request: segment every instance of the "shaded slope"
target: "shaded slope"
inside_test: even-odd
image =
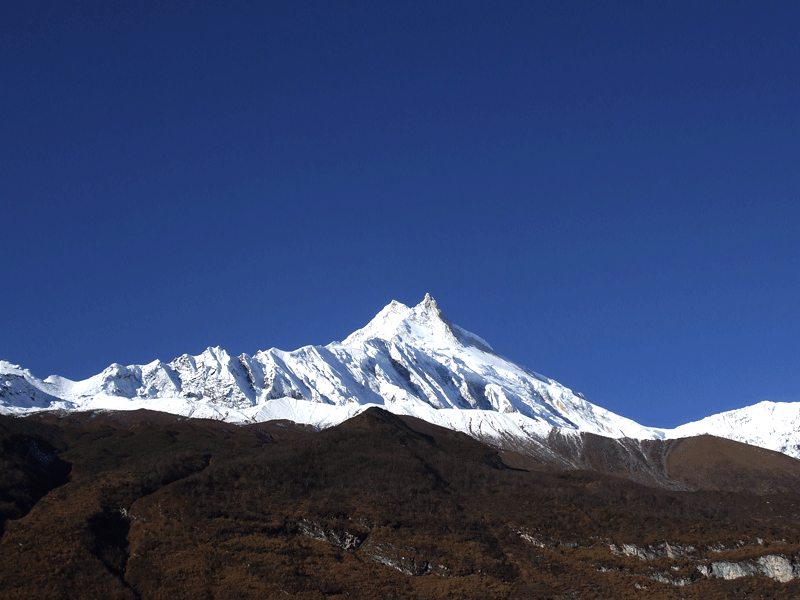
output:
[[[42,427],[28,421],[0,416],[0,538],[5,528],[5,524],[8,519],[18,519],[25,515],[43,496],[53,489],[67,482],[72,466],[59,456],[59,452],[64,450],[65,446],[60,439],[59,430],[54,427]]]

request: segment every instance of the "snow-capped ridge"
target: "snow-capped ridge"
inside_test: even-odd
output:
[[[184,354],[167,363],[157,360],[145,365],[112,364],[100,373],[80,382],[53,375],[42,381],[23,368],[0,360],[0,413],[23,414],[39,410],[127,410],[144,408],[191,416],[240,421],[287,419],[320,427],[332,426],[369,406],[380,406],[394,413],[413,416],[499,444],[521,439],[539,443],[555,429],[566,435],[589,433],[615,438],[654,439],[708,433],[778,450],[800,458],[800,403],[782,405],[762,403],[734,415],[726,413],[672,430],[647,427],[599,407],[557,382],[496,354],[485,340],[450,322],[429,293],[418,305],[410,307],[393,300],[363,327],[340,342],[285,351],[274,348],[234,357],[221,347],[209,347],[197,355]]]
[[[6,360],[0,360],[0,375],[12,375],[23,376],[26,374],[30,375],[30,372],[26,369],[24,369],[19,365],[14,364]]]
[[[51,385],[26,375],[32,387],[49,394],[66,406],[129,408],[143,407],[194,414],[200,406],[220,412],[229,420],[261,419],[277,410],[276,400],[288,398],[292,400],[283,410],[320,415],[321,406],[330,406],[329,415],[349,414],[359,406],[377,405],[402,414],[415,415],[478,435],[499,438],[529,422],[527,430],[556,427],[571,430],[585,430],[614,437],[651,435],[650,430],[591,404],[567,388],[495,354],[485,340],[450,322],[429,293],[418,305],[410,307],[393,300],[364,327],[341,341],[322,346],[306,346],[291,352],[274,349],[234,358],[222,348],[211,346],[198,355],[185,354],[166,364],[157,360],[145,365],[111,365],[101,373],[84,381]],[[37,404],[42,408],[60,403],[46,398]],[[308,402],[313,411],[300,411],[298,402]],[[281,418],[298,419],[300,414],[283,414]],[[465,421],[460,416],[465,410],[470,416]]]
[[[750,406],[713,415],[695,422],[688,423],[671,430],[666,430],[665,435],[670,438],[688,437],[709,434],[769,449],[800,458],[800,403],[792,403],[764,401]]]

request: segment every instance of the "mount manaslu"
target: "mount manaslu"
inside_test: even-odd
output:
[[[42,380],[10,362],[0,361],[0,413],[19,415],[46,410],[81,411],[150,409],[189,417],[220,419],[231,422],[256,422],[284,419],[321,428],[334,426],[375,405],[396,414],[409,416],[465,433],[484,442],[566,466],[584,466],[586,440],[595,436],[614,439],[641,455],[643,440],[668,440],[708,434],[778,451],[800,459],[800,403],[764,403],[714,416],[670,430],[647,427],[598,407],[559,383],[497,355],[486,341],[448,321],[429,294],[420,304],[410,308],[394,300],[363,328],[341,341],[322,346],[307,346],[291,352],[274,349],[233,357],[221,348],[210,348],[198,356],[183,355],[166,364],[158,360],[145,365],[112,365],[99,374],[77,383],[54,374]]]

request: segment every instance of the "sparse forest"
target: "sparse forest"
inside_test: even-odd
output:
[[[685,491],[642,485],[627,478],[589,470],[565,470],[486,446],[464,435],[373,408],[336,427],[318,432],[284,421],[241,426],[149,412],[55,415],[0,419],[2,442],[0,596],[7,598],[498,598],[790,598],[800,597],[800,580],[783,582],[758,574],[730,580],[702,574],[716,564],[752,564],[766,555],[784,557],[794,566],[800,549],[800,495],[787,490],[772,494],[711,490]]]

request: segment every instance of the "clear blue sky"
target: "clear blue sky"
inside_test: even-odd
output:
[[[796,2],[236,2],[32,2],[0,4],[0,198],[2,274],[0,356],[43,377],[55,373],[81,380],[113,363],[140,364],[220,345],[233,354],[277,347],[286,350],[343,339],[393,299],[415,305],[429,291],[453,321],[485,338],[501,354],[580,391],[595,403],[647,425],[670,426],[762,400],[800,401],[800,4]]]

